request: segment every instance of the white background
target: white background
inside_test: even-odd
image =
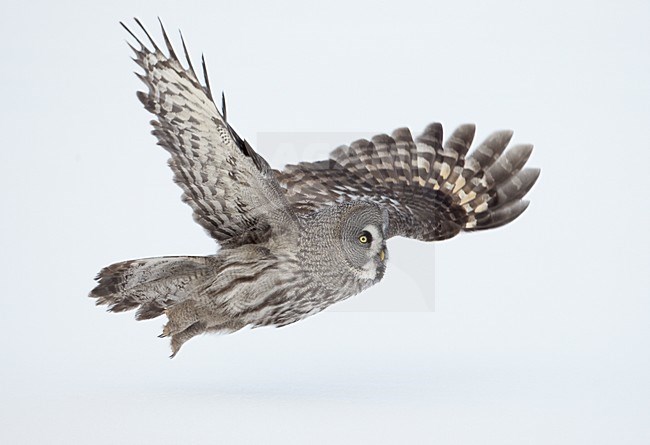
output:
[[[650,281],[648,188],[650,101],[650,3],[644,1],[446,2],[322,2],[318,3],[160,2],[3,2],[0,8],[0,88],[1,292],[0,442],[4,444],[235,443],[650,444]],[[215,244],[194,224],[165,163],[166,155],[149,133],[148,116],[134,96],[139,85],[119,21],[138,15],[159,40],[156,16],[161,15],[172,35],[180,27],[196,60],[205,52],[214,90],[227,90],[231,123],[251,141],[268,132],[338,133],[364,136],[406,125],[416,132],[435,119],[449,130],[463,122],[476,122],[478,141],[497,128],[515,128],[514,142],[532,142],[537,146],[529,164],[543,168],[526,213],[513,224],[495,231],[461,236],[435,246],[404,240],[390,241],[391,261],[385,282],[332,310],[286,328],[249,330],[228,336],[206,336],[191,340],[174,360],[168,360],[168,342],[156,338],[163,320],[136,323],[130,314],[107,314],[86,296],[100,267],[123,259],[172,254],[210,254]],[[299,158],[323,158],[328,151],[296,153],[286,158],[263,144],[257,147],[276,167]],[[417,307],[417,296],[429,297],[435,285],[436,312]]]

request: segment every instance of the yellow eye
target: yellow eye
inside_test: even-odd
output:
[[[369,232],[365,231],[363,231],[360,235],[358,239],[361,244],[367,244],[371,242],[372,240],[372,236]]]

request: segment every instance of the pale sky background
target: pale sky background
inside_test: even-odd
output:
[[[650,444],[650,215],[647,198],[650,151],[650,2],[644,1],[554,1],[338,2],[126,2],[4,2],[0,7],[0,100],[1,279],[0,322],[4,329],[0,375],[0,444],[237,443]],[[385,282],[329,311],[286,328],[249,330],[228,336],[205,336],[190,341],[173,361],[166,341],[156,338],[164,320],[134,322],[132,314],[107,314],[86,297],[99,268],[120,260],[161,255],[214,253],[215,245],[193,221],[149,128],[150,117],[134,96],[140,86],[119,21],[138,15],[159,40],[156,17],[160,15],[178,45],[176,29],[181,28],[195,61],[205,52],[214,91],[227,91],[230,121],[275,166],[300,159],[322,159],[333,146],[405,125],[416,132],[432,121],[441,121],[449,133],[458,123],[475,122],[478,142],[495,129],[514,128],[513,142],[536,144],[529,164],[543,169],[526,213],[512,225],[493,231],[462,236],[435,246],[406,240],[390,241],[391,260]],[[306,147],[277,144],[278,140],[311,141]]]

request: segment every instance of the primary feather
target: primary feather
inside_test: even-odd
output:
[[[266,162],[244,141],[234,132],[213,101],[204,62],[205,87],[197,78],[187,53],[188,69],[183,67],[170,43],[163,27],[162,31],[169,55],[163,53],[137,19],[136,21],[150,41],[154,49],[149,49],[123,24],[139,44],[139,48],[132,48],[136,56],[134,60],[144,71],[139,77],[147,87],[147,91],[141,91],[136,94],[147,110],[157,117],[152,123],[159,144],[171,154],[169,164],[174,174],[174,180],[183,190],[183,200],[193,208],[195,220],[222,246],[270,238],[272,230],[284,230],[295,222],[292,214],[287,208],[288,204]]]
[[[442,144],[443,130],[439,122],[428,126],[414,142],[407,128],[396,129],[391,136],[383,134],[373,137],[371,141],[363,139],[333,150],[328,161],[306,162],[286,166],[284,170],[276,172],[276,176],[285,189],[287,197],[292,204],[303,211],[310,211],[336,203],[361,199],[373,201],[386,208],[391,216],[388,237],[404,236],[426,241],[437,241],[450,238],[461,232],[498,227],[513,220],[525,210],[527,203],[521,199],[531,188],[539,175],[539,169],[522,169],[533,148],[528,145],[515,146],[501,156],[512,136],[512,131],[503,131],[492,134],[466,159],[466,155],[473,141],[475,126],[469,124],[461,126]]]

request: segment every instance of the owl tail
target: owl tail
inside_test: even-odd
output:
[[[109,311],[120,312],[136,309],[136,320],[152,319],[166,313],[168,320],[161,337],[171,336],[172,358],[176,354],[184,342],[196,335],[203,333],[206,329],[188,309],[191,309],[193,297],[200,293],[211,282],[210,278],[214,273],[218,260],[214,257],[198,257],[181,256],[177,257],[163,257],[133,260],[116,263],[102,269],[96,277],[97,285],[88,296],[96,299],[96,305],[107,305]]]
[[[206,282],[206,276],[213,270],[211,266],[214,261],[212,257],[196,257],[181,256],[177,257],[163,257],[133,260],[113,264],[102,269],[96,277],[97,285],[90,293],[88,297],[95,298],[97,305],[107,305],[110,312],[122,312],[137,308],[136,319],[141,320],[154,318],[161,315],[170,307],[184,301],[198,290],[202,284]]]

